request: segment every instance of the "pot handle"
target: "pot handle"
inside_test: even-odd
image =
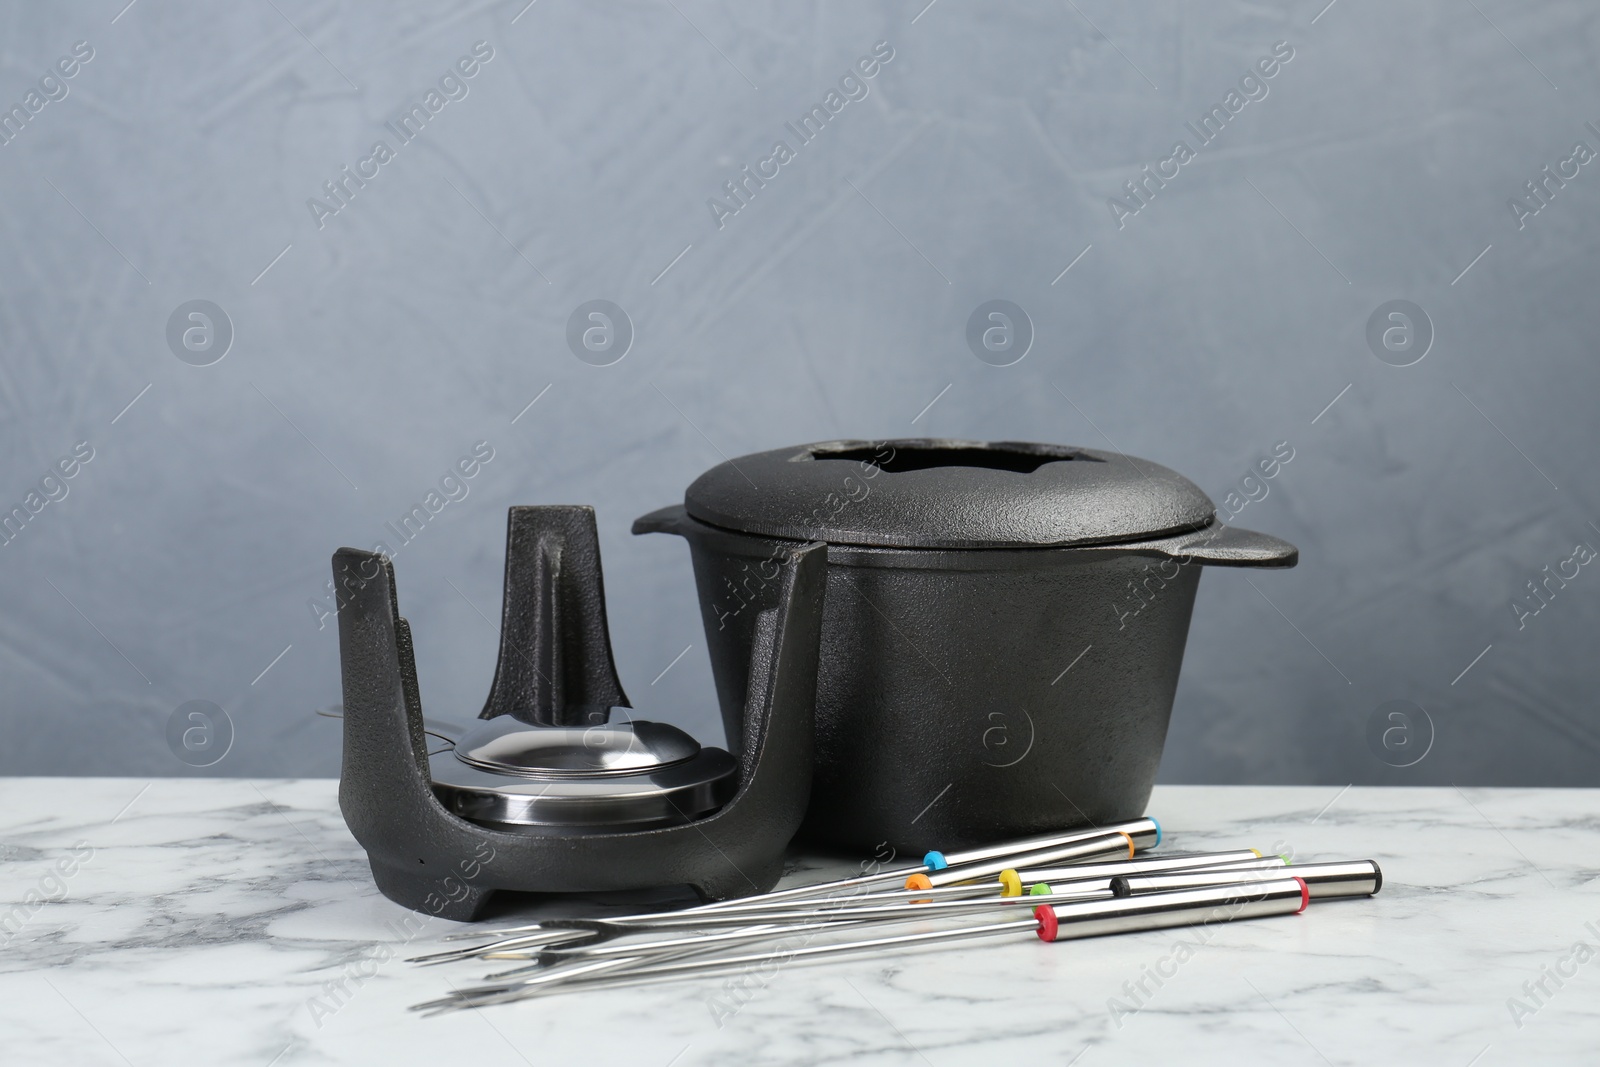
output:
[[[681,503],[664,507],[636,519],[631,528],[631,534],[636,535],[651,533],[667,533],[685,536],[683,526],[687,519],[685,507]]]
[[[1299,552],[1295,545],[1273,536],[1215,522],[1211,526],[1140,546],[1164,557],[1212,566],[1275,568],[1292,568],[1298,563]]]

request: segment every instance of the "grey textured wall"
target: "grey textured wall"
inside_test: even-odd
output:
[[[1600,168],[1574,156],[1575,141],[1600,151],[1599,10],[1578,0],[1240,3],[718,2],[200,3],[103,0],[71,6],[8,2],[0,15],[0,104],[18,106],[0,149],[0,499],[27,512],[0,550],[5,773],[334,775],[338,725],[312,712],[338,700],[337,634],[315,612],[335,546],[371,546],[481,441],[494,455],[396,556],[403,609],[416,626],[424,704],[442,718],[475,714],[491,676],[507,505],[589,501],[599,509],[617,654],[634,703],[709,738],[716,720],[685,548],[673,538],[630,538],[627,525],[723,456],[840,435],[1034,439],[1124,450],[1180,469],[1221,502],[1280,441],[1295,455],[1236,518],[1302,546],[1297,571],[1210,573],[1203,584],[1162,776],[1169,781],[1597,784],[1600,572],[1575,546],[1600,544],[1595,404]],[[974,308],[997,297],[1022,307],[1035,335],[1025,359],[1005,367],[976,359],[964,336]],[[173,709],[195,699],[225,708],[235,735],[224,759],[194,771],[168,747]],[[568,350],[568,316],[595,298],[624,307],[636,334],[623,360],[599,367]],[[808,145],[786,132],[880,41],[894,54]],[[783,139],[795,156],[721,227],[707,201]],[[1189,130],[1279,43],[1293,50],[1207,145]],[[1143,206],[1122,189],[1182,140],[1198,150]],[[409,143],[384,125],[442,82],[437,111]],[[1421,307],[1397,331],[1370,347],[1368,317],[1401,298]],[[323,190],[344,166],[372,175],[342,206]],[[93,456],[39,485],[81,441]],[[1528,581],[1565,572],[1522,612]],[[212,301],[211,334],[182,305]],[[1549,165],[1542,201],[1524,188]]]

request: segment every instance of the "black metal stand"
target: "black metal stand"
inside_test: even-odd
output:
[[[766,891],[780,878],[785,848],[802,821],[810,791],[815,691],[825,578],[825,544],[800,546],[785,563],[778,606],[761,613],[754,632],[737,792],[720,810],[700,820],[666,828],[613,833],[513,832],[480,826],[446,811],[432,792],[410,629],[398,611],[392,565],[383,555],[345,548],[333,555],[334,580],[343,604],[339,618],[344,698],[344,745],[339,803],[348,825],[368,854],[376,884],[386,897],[409,908],[464,922],[476,918],[494,890],[584,892],[687,884],[710,901]],[[596,707],[628,706],[615,670],[606,622],[594,512],[586,506],[518,507],[510,510],[501,652],[483,719],[506,714],[533,725],[591,725],[581,717]]]

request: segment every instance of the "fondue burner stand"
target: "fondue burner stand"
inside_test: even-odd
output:
[[[333,556],[334,581],[343,605],[339,615],[344,711],[340,805],[350,830],[366,851],[379,891],[406,907],[459,921],[475,919],[494,891],[584,892],[689,884],[707,901],[765,892],[779,880],[785,848],[801,823],[809,795],[826,545],[802,544],[786,558],[777,606],[761,612],[755,624],[737,755],[700,744],[672,725],[631,718],[610,651],[594,512],[586,506],[510,508],[500,654],[490,694],[476,726],[453,735],[423,720],[409,624],[398,612],[392,565],[384,555],[345,548]]]

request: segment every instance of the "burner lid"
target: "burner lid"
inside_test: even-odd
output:
[[[597,721],[594,727],[534,727],[506,715],[475,724],[454,745],[429,756],[434,795],[453,813],[484,826],[512,830],[537,827],[542,832],[616,832],[683,824],[713,813],[731,798],[736,785],[737,760],[720,748],[704,748],[674,725],[640,720],[613,723],[604,721],[611,709],[595,708],[583,717]]]
[[[473,767],[502,774],[539,778],[584,778],[635,774],[687,762],[701,753],[701,745],[681,730],[668,724],[645,721],[611,723],[594,714],[601,724],[589,727],[536,727],[505,715],[477,724],[456,742],[455,757]]]

